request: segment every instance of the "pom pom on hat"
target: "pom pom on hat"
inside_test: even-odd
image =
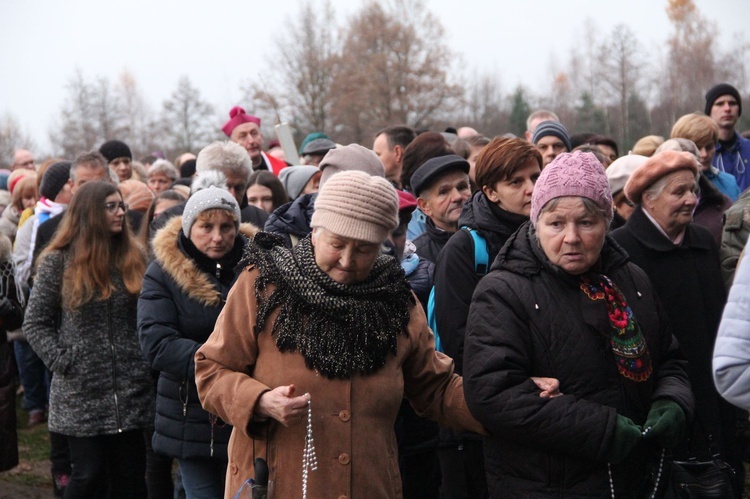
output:
[[[251,122],[260,126],[261,122],[259,118],[255,116],[246,114],[245,110],[241,107],[235,106],[229,112],[230,119],[226,122],[222,128],[222,130],[227,137],[231,136],[232,131],[240,124]]]

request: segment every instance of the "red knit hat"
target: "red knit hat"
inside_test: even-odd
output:
[[[229,138],[234,128],[241,124],[251,122],[260,126],[261,122],[259,118],[255,116],[246,114],[245,110],[238,106],[234,106],[229,113],[230,118],[221,129]]]
[[[690,170],[694,175],[698,175],[698,163],[694,155],[688,152],[681,152],[670,150],[665,150],[654,155],[638,167],[631,175],[624,187],[624,192],[627,198],[632,202],[637,204],[641,202],[643,192],[656,181],[665,176],[681,170]]]

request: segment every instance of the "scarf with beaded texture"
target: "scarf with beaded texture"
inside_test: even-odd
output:
[[[405,334],[410,318],[410,308],[415,302],[408,283],[397,261],[393,257],[382,255],[377,258],[366,280],[350,285],[338,284],[316,265],[310,236],[303,239],[291,250],[284,248],[281,237],[261,231],[246,245],[241,266],[251,265],[260,271],[255,283],[255,295],[259,306],[255,332],[260,333],[272,311],[279,307],[280,311],[273,324],[272,334],[276,336],[276,344],[281,352],[299,352],[305,359],[307,367],[318,371],[328,378],[350,379],[354,374],[371,374],[383,366],[389,353],[396,355],[398,334]],[[264,292],[271,282],[277,286],[271,294]]]

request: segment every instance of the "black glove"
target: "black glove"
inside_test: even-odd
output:
[[[684,411],[676,402],[668,400],[658,400],[653,402],[651,408],[644,426],[644,439],[654,439],[662,446],[666,448],[672,448],[678,445],[685,437],[686,423],[686,417]]]
[[[642,437],[642,431],[640,427],[624,416],[617,415],[617,419],[614,433],[608,454],[608,461],[613,464],[617,464],[623,461],[635,447]]]

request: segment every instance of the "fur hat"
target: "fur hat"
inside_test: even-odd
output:
[[[358,144],[352,144],[345,146],[332,149],[326,154],[319,165],[319,169],[323,172],[321,177],[320,184],[321,189],[330,177],[339,172],[355,170],[364,172],[372,176],[385,177],[385,169],[382,163],[378,157],[373,151]]]
[[[706,101],[705,110],[705,114],[709,116],[711,115],[711,110],[715,101],[720,97],[724,95],[732,95],[736,100],[739,107],[739,114],[741,117],[742,111],[742,101],[738,90],[733,86],[726,83],[721,83],[709,89],[705,96]]]
[[[182,230],[186,237],[190,237],[190,231],[198,215],[203,212],[212,209],[223,209],[232,212],[235,216],[235,226],[239,228],[241,213],[237,202],[230,192],[224,189],[211,186],[191,195],[185,206],[182,217]]]
[[[99,151],[106,159],[108,163],[109,163],[118,158],[126,157],[132,160],[132,154],[128,145],[121,141],[117,140],[111,140],[106,142],[100,147]]]
[[[635,154],[630,154],[621,157],[612,162],[605,172],[613,195],[622,190],[630,176],[640,165],[648,159],[647,157]]]
[[[563,153],[559,155],[548,165],[544,169],[536,182],[532,196],[530,217],[532,224],[536,225],[541,212],[545,205],[553,199],[566,196],[576,196],[588,198],[604,211],[606,219],[611,220],[613,215],[612,195],[604,168],[592,153],[576,151],[572,153]]]
[[[52,201],[54,201],[58,194],[63,188],[70,178],[70,171],[73,163],[69,161],[61,161],[51,164],[45,171],[42,177],[39,189],[40,195]]]
[[[398,226],[398,213],[399,201],[395,188],[383,177],[373,176],[361,171],[345,171],[334,175],[318,192],[311,221],[311,228],[320,227],[340,236],[372,243],[383,243],[387,237],[389,232]]]
[[[279,174],[279,178],[289,197],[292,201],[298,197],[306,185],[315,174],[320,172],[318,167],[311,165],[297,165],[282,169]]]
[[[231,134],[234,128],[241,124],[250,122],[255,123],[260,127],[261,122],[259,118],[255,116],[246,114],[245,110],[238,106],[234,106],[229,113],[230,119],[226,122],[222,128],[222,130],[228,138]]]
[[[641,202],[643,192],[656,181],[665,176],[681,170],[690,170],[694,176],[698,174],[698,164],[694,155],[688,152],[681,152],[670,150],[665,150],[655,154],[637,168],[631,175],[624,188],[625,195],[632,202],[638,204]]]
[[[537,126],[533,135],[532,142],[535,146],[540,139],[546,136],[554,136],[562,140],[566,147],[566,151],[571,151],[572,147],[570,138],[566,129],[560,122],[554,121],[544,121]]]

